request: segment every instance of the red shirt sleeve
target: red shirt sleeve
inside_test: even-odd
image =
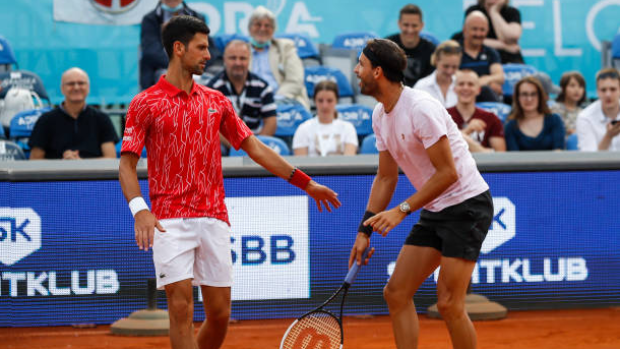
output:
[[[224,137],[228,140],[235,149],[239,150],[242,142],[248,137],[252,135],[252,131],[248,127],[237,115],[230,101],[224,96],[222,106],[223,106],[221,123],[220,124],[220,131]]]
[[[149,106],[143,96],[140,95],[133,99],[129,106],[126,116],[126,122],[122,145],[121,149],[121,153],[126,152],[132,152],[139,156],[141,155],[145,142],[146,134],[151,121],[151,115]]]
[[[492,124],[490,128],[489,129],[490,132],[489,137],[499,137],[504,138],[504,126],[497,116],[491,113],[490,112],[489,120],[492,120]]]

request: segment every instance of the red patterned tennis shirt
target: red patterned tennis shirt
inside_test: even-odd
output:
[[[251,131],[236,114],[229,100],[219,92],[194,83],[189,95],[168,82],[165,77],[161,77],[157,84],[135,96],[128,109],[121,152],[131,152],[139,155],[146,143],[148,166],[149,192],[152,205],[152,211],[158,219],[204,217],[216,218],[229,224],[227,211],[224,201],[224,192],[219,131],[227,138],[235,149],[239,149],[243,140],[252,135]]]

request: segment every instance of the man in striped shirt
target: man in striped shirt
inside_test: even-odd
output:
[[[273,91],[266,81],[249,71],[250,54],[251,52],[249,43],[239,40],[233,40],[225,47],[224,58],[225,70],[210,81],[207,86],[222,92],[231,102],[238,115],[254,133],[258,135],[273,136],[277,128],[276,115],[276,105],[274,101]],[[228,146],[226,141],[221,139]]]

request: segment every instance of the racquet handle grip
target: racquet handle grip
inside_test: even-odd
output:
[[[351,285],[354,281],[358,273],[361,266],[357,264],[357,261],[354,261],[354,262],[350,269],[345,278],[345,283],[349,285]],[[370,250],[370,246],[363,252],[362,257],[362,264],[364,261],[367,257]]]

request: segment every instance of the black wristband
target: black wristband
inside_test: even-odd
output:
[[[376,214],[372,212],[367,210],[365,212],[363,217],[358,228],[358,232],[361,232],[365,234],[369,237],[370,237],[373,231],[373,229],[371,225],[369,225],[365,226],[364,223],[366,220],[374,216]]]

